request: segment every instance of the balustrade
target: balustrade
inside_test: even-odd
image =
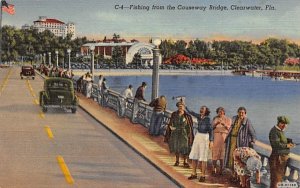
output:
[[[263,143],[259,141],[255,141],[254,148],[261,157],[262,163],[261,173],[262,175],[261,180],[263,185],[269,188],[270,180],[270,171],[268,162],[269,157],[271,153],[271,146]],[[291,153],[284,179],[285,182],[296,182],[300,186],[300,175],[299,177],[300,169],[300,156],[295,154]],[[152,113],[152,108],[147,103],[143,101],[138,101],[137,109],[136,122],[142,125],[147,128],[149,127]],[[105,106],[110,108],[118,112],[119,105],[119,101],[120,93],[109,89],[105,94],[107,98],[106,104]],[[126,99],[127,101],[125,112],[125,117],[132,119],[133,117],[134,99]],[[98,90],[98,86],[95,84],[93,84],[92,89],[92,98],[100,103],[99,100],[103,100],[103,96],[99,96],[100,94]],[[168,110],[164,112],[163,128],[165,128],[171,116],[171,111]],[[194,119],[194,128],[197,127],[196,119]]]

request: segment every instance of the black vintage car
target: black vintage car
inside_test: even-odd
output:
[[[39,97],[40,106],[42,107],[43,112],[47,112],[48,108],[62,108],[71,109],[72,113],[76,113],[77,108],[78,104],[78,99],[76,95],[74,90],[73,81],[69,79],[57,77],[50,77],[52,78],[47,78],[44,82],[44,91],[41,91]]]
[[[20,76],[22,80],[24,77],[28,77],[26,78],[31,77],[34,81],[35,77],[35,72],[32,66],[22,66],[21,69]]]

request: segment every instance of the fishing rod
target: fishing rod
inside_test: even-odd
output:
[[[173,100],[181,101],[179,100],[184,101],[185,101],[186,96],[185,98],[185,96],[173,96],[172,99]]]

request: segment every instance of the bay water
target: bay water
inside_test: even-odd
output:
[[[165,95],[168,101],[167,108],[172,111],[176,110],[176,102],[173,98],[179,96],[185,96],[186,105],[192,110],[199,113],[200,106],[205,105],[211,110],[211,119],[216,115],[215,109],[221,106],[225,108],[227,116],[231,117],[237,114],[237,110],[240,106],[244,106],[247,110],[247,115],[255,128],[258,140],[263,142],[269,144],[268,135],[270,130],[277,122],[277,116],[281,115],[285,115],[289,117],[291,122],[286,132],[287,137],[292,138],[295,143],[300,143],[300,82],[292,81],[276,81],[269,78],[261,78],[242,76],[212,75],[181,75],[175,76],[165,75],[161,75],[159,83],[159,95]],[[145,94],[148,103],[151,99],[152,83],[152,76],[107,76],[106,78],[110,89],[120,92],[126,88],[131,83],[134,88],[134,93],[143,81],[147,82],[147,86]],[[293,148],[292,152],[300,154],[300,146]]]

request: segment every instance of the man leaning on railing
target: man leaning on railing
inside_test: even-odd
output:
[[[108,99],[108,91],[109,87],[106,81],[106,78],[103,78],[101,89],[101,101],[100,99],[101,106],[105,107],[106,105],[107,107]]]
[[[134,100],[133,111],[131,121],[133,123],[137,123],[138,119],[137,121],[138,116],[137,118],[139,103],[139,102],[143,101],[147,101],[146,100],[144,96],[145,90],[147,86],[147,83],[146,82],[142,82],[142,85],[138,87],[137,91],[136,92]]]
[[[165,96],[163,95],[159,96],[161,97],[155,99],[150,102],[149,106],[154,108],[153,109],[153,110],[150,122],[149,130],[149,134],[153,136],[159,136],[162,131],[161,130],[162,125],[164,116],[164,112],[166,109],[167,101]]]
[[[119,117],[123,117],[125,116],[125,112],[127,107],[127,99],[129,98],[133,98],[133,94],[132,89],[133,91],[133,86],[131,85],[129,85],[128,88],[127,88],[122,92],[121,93],[118,98],[118,105],[117,112]]]

